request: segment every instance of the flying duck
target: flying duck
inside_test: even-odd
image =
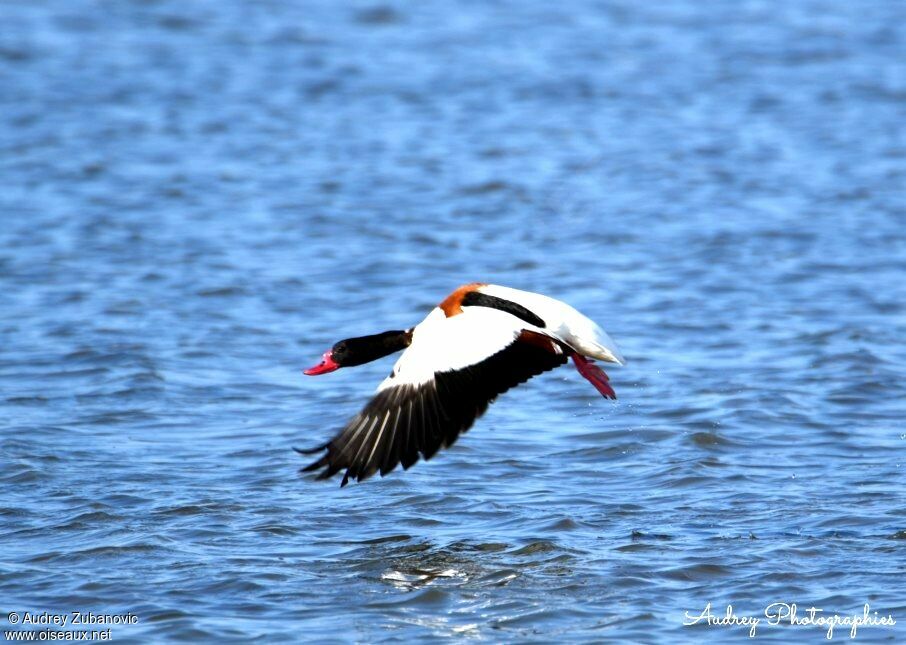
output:
[[[326,453],[302,471],[322,470],[316,479],[326,479],[345,469],[341,487],[353,479],[362,481],[379,471],[383,477],[401,463],[406,470],[422,456],[427,461],[441,448],[451,447],[461,432],[465,432],[499,394],[537,375],[566,363],[571,357],[577,370],[606,398],[617,398],[606,374],[592,359],[621,365],[625,362],[613,341],[597,324],[564,302],[539,294],[491,284],[473,283],[457,288],[413,328],[341,340],[323,354],[321,362],[303,373],[318,376],[345,367],[361,365],[405,349],[403,354],[362,411],[328,442],[311,449],[294,449],[302,454]]]

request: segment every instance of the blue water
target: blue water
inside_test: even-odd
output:
[[[902,639],[906,633],[906,65],[906,13],[902,2],[475,2],[447,3],[3,0],[0,20],[0,625],[9,611],[134,613],[139,623],[112,628],[114,641],[300,639],[408,642],[447,636],[495,642],[746,640],[746,627],[684,626],[684,611],[761,614],[769,603],[786,602],[848,616],[870,608],[898,620],[896,627],[862,628],[858,640]],[[337,339],[414,325],[454,287],[477,279],[541,292],[569,301],[610,331],[630,363],[610,373],[620,401],[606,401],[569,366],[506,393],[455,447],[407,471],[342,488],[297,474],[304,462],[290,447],[322,443],[361,407],[392,365],[390,359],[312,379],[299,373]],[[822,628],[759,627],[759,639],[825,641]]]

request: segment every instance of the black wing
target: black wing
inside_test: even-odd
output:
[[[345,486],[350,478],[362,481],[379,471],[383,477],[401,463],[406,470],[422,456],[427,461],[441,448],[451,446],[462,432],[466,431],[499,394],[535,376],[565,363],[571,350],[545,336],[531,332],[523,332],[512,344],[481,362],[455,371],[437,372],[433,381],[418,385],[404,384],[385,389],[376,394],[360,413],[328,443],[309,450],[295,449],[302,454],[311,454],[325,449],[327,453],[301,470],[308,471],[323,469],[316,479],[326,479],[345,469],[341,486]]]

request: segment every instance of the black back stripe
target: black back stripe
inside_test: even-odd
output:
[[[528,309],[514,302],[505,299],[475,291],[470,291],[462,299],[461,306],[481,306],[493,308],[506,312],[532,325],[542,328],[546,327],[544,320],[539,317]]]

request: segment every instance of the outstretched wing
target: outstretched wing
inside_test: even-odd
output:
[[[424,370],[411,370],[418,378],[402,378],[407,372],[399,369],[406,359],[405,353],[391,377],[384,381],[376,394],[360,413],[329,442],[312,450],[296,450],[306,455],[326,449],[323,456],[303,469],[308,472],[323,469],[317,479],[328,478],[345,469],[341,485],[345,486],[350,478],[362,481],[379,471],[383,477],[401,463],[406,470],[421,457],[428,461],[439,449],[451,446],[462,432],[466,431],[498,395],[534,376],[564,364],[570,352],[557,341],[539,333],[516,328],[509,335],[509,344],[482,360],[452,369],[440,370],[425,378]],[[414,344],[408,351],[418,349]]]

